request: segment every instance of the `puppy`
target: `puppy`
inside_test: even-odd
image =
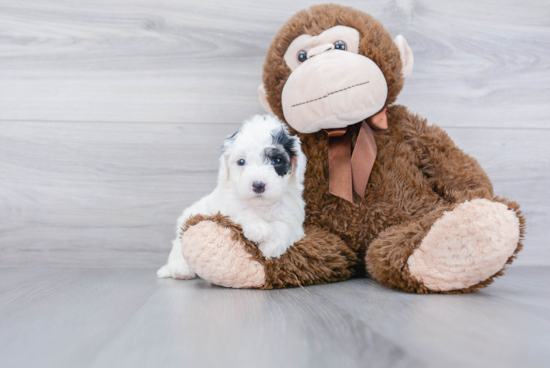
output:
[[[287,128],[276,117],[265,115],[252,117],[235,133],[227,138],[223,144],[217,186],[213,192],[183,211],[177,222],[177,233],[189,217],[198,214],[208,215],[220,212],[242,227],[246,238],[256,243],[266,258],[279,257],[293,244],[304,237],[303,223],[305,218],[305,203],[302,197],[306,158],[301,149],[299,137],[289,135]],[[183,258],[179,236],[177,236],[168,259],[168,263],[156,272],[159,277],[171,277],[181,279],[189,279],[197,276]]]

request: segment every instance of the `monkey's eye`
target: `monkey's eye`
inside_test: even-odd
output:
[[[272,160],[272,164],[276,166],[281,164],[282,162],[283,161],[279,158],[273,158]]]
[[[243,159],[241,159],[237,161],[237,164],[240,166],[244,166],[245,164],[245,160]]]
[[[334,43],[334,45],[336,50],[346,50],[346,43],[343,41],[339,40]]]
[[[303,50],[299,51],[299,52],[297,56],[298,61],[301,63],[305,62],[307,59],[307,52]]]

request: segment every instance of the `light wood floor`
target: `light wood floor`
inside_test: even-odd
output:
[[[0,358],[3,367],[356,367],[547,367],[550,360],[550,267],[515,267],[491,287],[479,293],[466,295],[413,295],[392,291],[368,279],[357,279],[335,284],[273,291],[235,290],[213,286],[200,279],[189,281],[154,278],[155,269],[51,269],[33,268],[0,268]]]

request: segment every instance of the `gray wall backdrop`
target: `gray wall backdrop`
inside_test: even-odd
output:
[[[295,12],[317,2],[281,0],[277,1],[98,0],[90,1],[46,0],[32,3],[18,0],[0,0],[0,265],[30,266],[36,264],[64,267],[156,267],[164,264],[175,229],[175,220],[184,207],[211,191],[215,184],[219,147],[224,137],[236,130],[243,119],[262,111],[256,95],[266,51],[277,29]],[[550,265],[548,229],[550,217],[550,3],[546,1],[437,1],[372,1],[339,1],[373,14],[395,35],[404,34],[415,55],[415,68],[398,101],[446,130],[460,147],[478,159],[492,179],[497,193],[520,202],[529,225],[524,249],[516,263],[524,265]]]

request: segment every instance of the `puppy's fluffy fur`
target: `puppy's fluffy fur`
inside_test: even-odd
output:
[[[210,215],[220,212],[242,226],[246,237],[256,243],[266,258],[279,257],[294,243],[304,237],[303,223],[305,218],[305,203],[302,197],[304,176],[306,167],[306,158],[302,151],[299,138],[290,135],[283,123],[273,116],[253,116],[234,134],[228,137],[223,144],[217,186],[213,192],[184,210],[177,223],[177,232],[189,217],[198,214]],[[186,262],[182,254],[179,236],[173,242],[173,246],[166,265],[157,272],[158,277],[168,277],[187,279],[195,277],[195,273]]]

